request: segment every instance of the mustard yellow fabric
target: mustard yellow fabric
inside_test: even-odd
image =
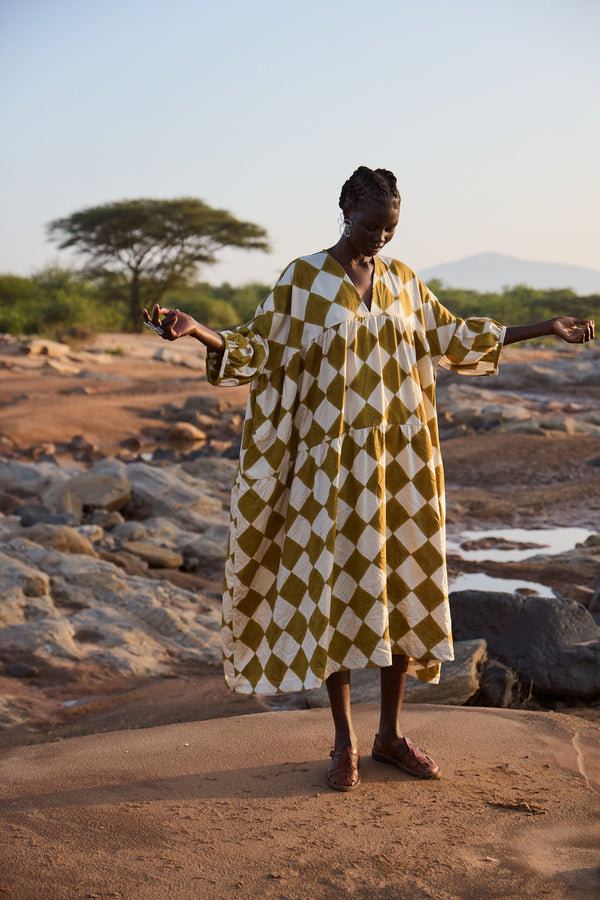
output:
[[[435,403],[435,365],[464,374],[495,374],[505,329],[489,318],[455,319],[406,265],[396,260],[376,257],[371,308],[367,309],[345,271],[334,258],[324,251],[292,261],[249,325],[222,332],[227,345],[223,358],[209,352],[206,371],[212,384],[251,384],[238,470],[232,491],[230,536],[225,575],[222,634],[225,675],[229,688],[242,693],[276,693],[319,687],[331,673],[345,669],[389,666],[395,653],[410,657],[409,672],[427,682],[438,681],[441,661],[453,659],[445,561],[444,490]]]

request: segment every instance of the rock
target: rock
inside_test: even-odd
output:
[[[410,677],[406,679],[405,702],[463,705],[479,691],[481,671],[486,659],[486,644],[483,639],[458,642],[455,646],[455,660],[443,664],[441,677],[438,685],[427,684]],[[379,669],[352,670],[351,677],[352,703],[378,703],[380,699],[380,676]],[[298,700],[311,708],[329,706],[327,689],[325,685],[317,689],[304,692]]]
[[[600,630],[587,610],[577,602],[562,598],[547,598],[517,595],[495,592],[464,591],[451,593],[450,598],[454,635],[459,641],[480,637],[486,640],[489,653],[516,672],[520,681],[537,693],[568,698],[591,699],[600,696]]]
[[[200,570],[206,575],[215,573],[223,569],[225,562],[229,531],[228,525],[211,527],[181,548],[184,558],[186,571]]]
[[[480,705],[502,708],[507,708],[511,706],[515,697],[515,692],[518,687],[518,680],[514,671],[497,660],[488,660],[483,670],[478,701]]]
[[[209,394],[207,395],[200,395],[188,397],[184,403],[183,410],[187,412],[191,411],[213,417],[217,417],[227,407],[223,405],[223,399],[215,394]]]
[[[124,521],[114,527],[110,537],[123,544],[131,541],[137,541],[144,540],[148,535],[148,529],[144,522],[133,521]]]
[[[96,524],[103,528],[106,531],[112,529],[121,524],[125,521],[122,515],[116,511],[109,511],[101,509],[96,509],[92,511],[91,524]]]
[[[71,347],[67,344],[51,340],[45,338],[35,337],[22,346],[22,352],[26,353],[32,356],[36,356],[41,355],[55,358],[68,357],[71,353]]]
[[[191,443],[204,441],[208,438],[206,432],[192,424],[187,422],[178,422],[173,425],[169,434],[169,441],[176,443]]]
[[[67,553],[80,554],[95,557],[97,554],[89,540],[77,532],[74,528],[63,525],[39,524],[25,529],[21,529],[18,534],[38,544]]]
[[[29,527],[39,524],[70,525],[77,525],[80,519],[80,515],[76,516],[71,512],[49,512],[45,506],[31,503],[20,507],[15,511],[19,517],[22,526]]]
[[[205,367],[205,363],[202,357],[194,357],[184,356],[169,348],[164,347],[159,349],[153,354],[153,359],[174,365],[178,365],[197,370],[203,370]]]
[[[51,661],[54,667],[75,667],[83,660],[102,669],[121,674],[154,675],[168,673],[174,663],[192,661],[213,664],[220,664],[220,608],[203,597],[178,588],[166,581],[128,575],[117,567],[103,560],[51,550],[22,539],[14,539],[0,550],[0,587],[4,600],[0,610],[0,648],[7,654],[34,654],[40,662]],[[25,597],[21,588],[25,578],[37,576],[44,581],[45,596]]]
[[[53,458],[56,452],[56,445],[51,442],[42,442],[33,448],[32,453],[32,458],[36,461],[42,458]]]
[[[7,672],[9,676],[19,678],[31,678],[39,676],[39,669],[33,666],[18,662],[16,662],[9,665]]]
[[[182,469],[186,472],[194,477],[199,479],[204,482],[209,482],[213,488],[217,486],[220,490],[229,494],[234,480],[237,468],[237,463],[221,457],[208,458],[204,456],[192,460],[188,458],[182,464]]]
[[[74,435],[69,443],[69,449],[71,452],[90,451],[94,451],[94,446],[86,438],[81,435]]]
[[[51,358],[44,361],[43,366],[44,369],[49,369],[61,375],[74,376],[79,375],[81,371],[80,367],[65,359],[57,359]]]
[[[146,541],[133,541],[126,544],[123,549],[127,552],[143,559],[152,568],[180,568],[183,563],[183,559],[182,555],[167,548],[161,547]]]
[[[129,575],[136,575],[143,576],[147,574],[149,567],[147,562],[140,557],[123,550],[117,550],[113,551],[101,551],[99,555],[101,559],[114,565],[122,569]]]
[[[592,598],[590,599],[588,608],[591,613],[595,614],[600,612],[600,572],[597,577],[596,577],[592,586],[593,592]]]
[[[179,465],[164,467],[153,466],[142,462],[136,462],[127,466],[127,477],[131,486],[131,513],[142,519],[163,515],[177,518],[177,513],[181,511],[197,515],[200,524],[205,517],[222,510],[222,502],[208,494],[208,485],[190,475]]]
[[[63,468],[51,461],[39,461],[34,464],[28,464],[12,459],[0,459],[0,489],[11,491],[19,491],[30,495],[37,494],[50,483],[63,481],[79,473],[79,470]]]
[[[70,508],[74,509],[78,507],[99,508],[110,511],[122,509],[129,501],[131,494],[131,487],[129,482],[126,478],[106,472],[97,472],[91,471],[50,486],[42,494],[42,499],[47,508],[53,511],[66,511]]]
[[[516,434],[531,434],[541,436],[549,436],[548,431],[543,429],[534,421],[519,421],[508,423],[505,428],[505,432]]]

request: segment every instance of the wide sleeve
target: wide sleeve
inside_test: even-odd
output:
[[[233,329],[224,330],[220,332],[225,341],[225,348],[222,354],[207,350],[206,363],[207,379],[212,385],[233,386],[249,383],[263,373],[271,371],[281,364],[282,352],[285,345],[289,328],[289,308],[294,276],[294,262],[284,272],[270,293],[259,306],[251,322]]]
[[[455,318],[424,285],[424,322],[429,347],[433,363],[460,374],[473,375],[490,375],[497,374],[506,328],[491,318],[475,317],[465,319]]]
[[[268,347],[269,317],[257,312],[255,318],[249,323],[234,329],[220,331],[225,341],[225,348],[222,354],[208,350],[206,357],[207,380],[213,385],[234,386],[250,382],[262,372],[268,357]]]

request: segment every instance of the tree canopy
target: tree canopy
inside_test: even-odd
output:
[[[117,275],[127,284],[129,296],[129,312],[131,325],[136,328],[141,320],[141,308],[159,301],[166,290],[184,284],[195,275],[199,264],[217,262],[216,252],[229,246],[268,251],[267,232],[255,223],[241,221],[225,210],[212,208],[196,197],[159,200],[147,199],[128,200],[87,208],[48,224],[49,239],[57,241],[61,249],[72,248],[87,257],[86,272],[91,276]]]

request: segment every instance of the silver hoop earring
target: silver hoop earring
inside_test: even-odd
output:
[[[350,235],[350,230],[352,223],[350,220],[345,217],[343,211],[339,214],[338,221],[340,234],[347,237]]]

